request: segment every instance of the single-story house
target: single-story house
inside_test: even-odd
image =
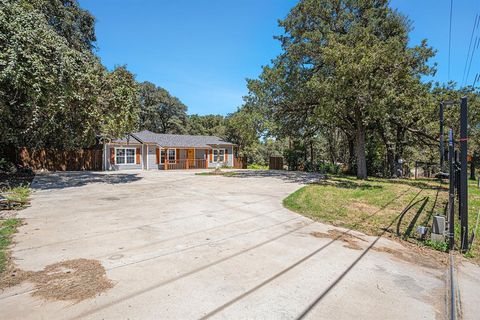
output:
[[[224,167],[231,167],[235,166],[235,144],[223,140],[217,137],[213,136],[179,135],[173,134],[160,134],[145,130],[144,131],[128,134],[124,137],[119,139],[114,139],[108,142],[104,143],[104,159],[103,164],[104,170],[115,170],[130,169],[157,170],[215,168],[218,165]]]

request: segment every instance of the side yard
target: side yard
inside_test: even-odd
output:
[[[428,236],[422,239],[416,232],[418,226],[427,226],[431,231],[432,217],[436,214],[444,214],[448,200],[448,185],[431,180],[383,179],[371,178],[367,181],[359,181],[354,178],[339,176],[332,176],[317,183],[308,185],[298,190],[284,199],[284,205],[291,210],[302,214],[316,220],[337,226],[354,229],[372,235],[378,235],[382,233],[424,246],[429,246],[444,252],[448,246],[444,243],[435,243],[430,241]],[[469,209],[470,228],[474,228],[477,213],[480,208],[480,192],[475,182],[471,181],[469,189]],[[477,240],[470,251],[466,256],[473,258],[478,262],[480,255],[480,247]]]
[[[8,252],[9,248],[12,243],[12,235],[17,232],[17,228],[22,224],[22,220],[16,217],[16,211],[21,209],[28,205],[28,201],[30,194],[30,190],[29,186],[33,178],[33,174],[1,174],[0,177],[0,285],[2,281],[4,271],[8,268],[9,256]]]

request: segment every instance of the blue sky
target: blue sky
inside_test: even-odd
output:
[[[262,66],[269,63],[280,51],[279,42],[272,37],[281,33],[276,21],[285,17],[297,0],[210,0],[206,1],[190,0],[142,0],[80,0],[81,6],[89,11],[96,17],[97,53],[108,68],[124,64],[136,75],[138,81],[149,81],[163,87],[183,101],[189,108],[189,114],[229,114],[242,104],[242,96],[247,93],[245,79],[258,77]],[[448,40],[450,0],[393,0],[390,4],[412,20],[414,28],[411,34],[411,43],[416,44],[426,37],[430,45],[439,51],[433,61],[438,62],[438,71],[433,80],[443,82],[448,81]],[[472,29],[476,14],[480,11],[480,0],[454,0],[452,29],[451,74],[450,79],[461,83]],[[475,52],[467,85],[472,83],[476,73],[480,73],[480,45]],[[478,36],[480,44],[480,26],[473,39]]]

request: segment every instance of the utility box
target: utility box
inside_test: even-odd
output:
[[[446,224],[446,220],[444,216],[436,215],[433,218],[432,233],[444,235],[445,234]]]
[[[444,242],[445,240],[446,220],[444,216],[439,215],[435,215],[433,218],[433,223],[432,227],[431,240],[433,241],[440,242]]]

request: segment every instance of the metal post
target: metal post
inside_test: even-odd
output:
[[[453,131],[451,128],[449,131],[448,160],[449,166],[449,228],[449,249],[452,250],[454,249],[454,228],[455,210],[454,206],[455,200],[455,178],[454,171],[455,173],[454,156],[454,148]]]
[[[468,141],[467,132],[467,117],[468,113],[467,98],[463,97],[461,100],[460,121],[460,174],[459,207],[459,211],[461,219],[461,251],[465,253],[468,249],[468,189],[467,182],[468,184],[467,175],[467,139]]]
[[[440,120],[440,126],[439,139],[440,145],[439,143],[440,153],[440,168],[441,172],[445,172],[444,169],[444,104],[442,101],[440,104],[440,116],[439,114]]]

